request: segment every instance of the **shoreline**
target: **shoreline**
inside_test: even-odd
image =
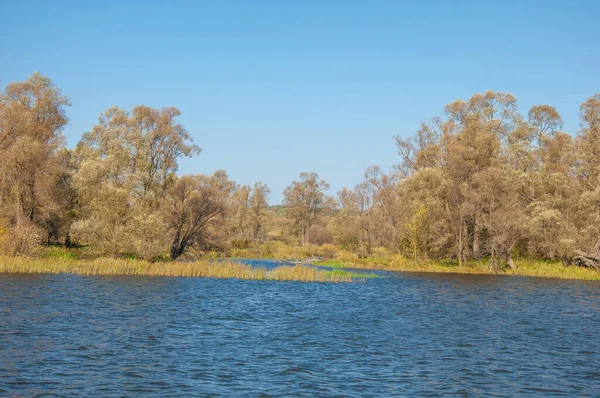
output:
[[[312,265],[334,269],[339,269],[369,271],[386,271],[414,273],[456,274],[473,275],[508,276],[521,276],[568,280],[600,281],[600,273],[592,269],[582,268],[576,266],[566,267],[559,261],[551,262],[528,260],[516,260],[517,270],[513,271],[509,269],[494,271],[484,262],[471,262],[462,267],[455,265],[447,265],[441,261],[422,262],[404,261],[400,264],[390,264],[389,260],[368,258],[353,262],[346,262],[339,260],[327,260],[315,261]],[[246,260],[271,260],[284,262],[287,260],[269,257],[223,257],[220,259],[233,261]]]
[[[515,261],[517,265],[517,270],[506,269],[497,271],[491,270],[487,264],[483,262],[469,263],[462,267],[445,265],[441,262],[427,262],[421,263],[407,262],[397,265],[383,264],[370,261],[354,263],[335,261],[320,261],[315,264],[324,267],[352,269],[375,270],[416,273],[429,273],[446,274],[444,273],[501,276],[522,276],[542,278],[573,280],[600,281],[600,272],[591,269],[576,267],[577,266],[566,267],[559,262],[525,261]]]
[[[99,258],[88,260],[80,259],[17,257],[0,257],[0,274],[73,274],[89,276],[146,276],[169,277],[183,277],[277,281],[318,282],[325,282],[338,283],[362,281],[367,278],[350,272],[339,270],[324,271],[308,266],[283,266],[272,269],[267,269],[263,267],[254,267],[230,260],[217,262],[209,260],[202,260],[191,262],[151,262],[143,260],[136,260],[105,258]]]
[[[148,276],[234,279],[314,282],[347,282],[364,281],[377,275],[354,273],[350,270],[365,271],[387,271],[411,273],[452,274],[502,276],[521,276],[568,280],[600,281],[600,272],[593,270],[574,266],[566,267],[559,262],[551,262],[516,260],[517,270],[513,271],[509,269],[494,271],[484,262],[473,262],[461,267],[441,262],[420,262],[403,261],[399,264],[379,259],[362,259],[356,262],[346,262],[339,260],[323,260],[308,264],[294,264],[286,263],[286,259],[267,257],[222,257],[183,262],[178,261],[164,262],[151,262],[144,260],[119,259],[104,257],[89,259],[62,258],[14,257],[0,256],[0,274],[67,274],[117,276]],[[282,262],[281,266],[271,269],[244,264],[239,261],[268,260]],[[329,270],[318,269],[313,266],[329,268]]]

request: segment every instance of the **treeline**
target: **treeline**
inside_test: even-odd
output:
[[[555,108],[545,105],[532,107],[526,116],[519,113],[514,96],[490,91],[445,106],[445,115],[422,124],[412,138],[395,137],[401,162],[392,172],[383,172],[377,165],[369,168],[362,183],[351,189],[344,188],[334,199],[326,194],[329,186],[314,173],[304,173],[285,190],[283,206],[268,206],[269,188],[260,182],[251,186],[236,184],[222,170],[210,175],[177,176],[178,160],[200,154],[190,135],[178,121],[179,111],[174,108],[155,109],[139,105],[129,111],[116,107],[108,109],[72,151],[65,147],[62,131],[68,121],[66,114],[69,101],[49,79],[36,73],[26,81],[8,84],[0,96],[0,249],[7,254],[32,254],[42,244],[83,245],[93,248],[99,255],[133,255],[149,259],[220,252],[224,253],[274,240],[301,245],[334,245],[365,258],[383,250],[417,260],[455,259],[458,263],[485,258],[495,265],[514,265],[513,257],[558,259],[572,256],[577,250],[600,251],[600,93],[581,104],[581,128],[575,137],[561,131],[564,123]]]
[[[229,238],[240,236],[260,240],[266,237],[264,222],[269,190],[265,185],[241,186],[230,180],[225,172],[217,171],[211,176],[197,175],[177,176],[178,159],[199,154],[200,150],[193,142],[191,136],[177,120],[180,113],[176,108],[153,109],[145,106],[136,106],[130,111],[114,107],[104,112],[90,132],[84,134],[74,150],[65,149],[62,131],[68,121],[66,114],[69,101],[49,78],[34,73],[27,81],[8,84],[0,96],[0,203],[2,226],[0,233],[2,251],[9,254],[32,254],[40,244],[89,245],[100,255],[132,255],[152,259],[167,255],[175,259],[190,251],[223,250]]]
[[[413,137],[406,139],[395,137],[401,161],[395,172],[385,176],[377,167],[368,170],[364,184],[340,193],[341,215],[334,222],[343,232],[336,238],[369,254],[376,245],[396,248],[410,258],[419,259],[455,258],[460,265],[466,261],[487,258],[494,264],[514,266],[514,256],[542,259],[568,258],[578,250],[597,253],[600,247],[600,94],[591,97],[580,106],[581,128],[575,137],[561,131],[563,121],[555,108],[545,105],[532,107],[525,118],[517,109],[516,99],[510,94],[489,91],[484,94],[476,94],[466,101],[458,100],[445,107],[445,117],[437,117],[422,125]]]

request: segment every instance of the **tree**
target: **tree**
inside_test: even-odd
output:
[[[165,193],[178,168],[178,160],[182,157],[192,157],[201,151],[193,142],[191,136],[176,119],[181,113],[175,108],[152,109],[146,106],[135,106],[131,112],[115,107],[109,109],[100,116],[99,123],[91,132],[84,134],[78,146],[84,160],[83,168],[95,162],[108,172],[107,178],[118,184],[129,183],[136,196],[157,200]]]
[[[79,192],[81,217],[72,227],[73,236],[85,241],[98,244],[104,251],[116,255],[124,251],[136,251],[148,258],[154,257],[166,248],[167,213],[164,209],[168,190],[175,183],[178,160],[183,156],[191,157],[199,152],[199,148],[193,144],[191,136],[176,119],[180,113],[176,108],[153,109],[145,106],[137,106],[130,112],[114,106],[100,116],[99,124],[83,136],[75,151],[77,171],[72,181]]]
[[[249,199],[251,215],[251,228],[253,235],[253,239],[256,241],[266,240],[267,235],[266,227],[268,203],[268,198],[271,192],[267,185],[260,182],[254,184],[251,195]]]
[[[534,106],[529,110],[528,117],[528,121],[533,130],[534,137],[537,144],[538,162],[541,165],[543,161],[544,148],[548,141],[549,137],[554,137],[556,133],[563,125],[562,118],[555,108],[547,105],[540,106]]]
[[[32,231],[42,228],[50,235],[54,233],[53,228],[57,214],[50,210],[56,206],[53,190],[63,176],[61,154],[64,150],[64,140],[62,131],[67,122],[66,109],[70,104],[68,98],[53,84],[52,80],[38,73],[34,74],[24,82],[9,83],[0,94],[0,177],[0,206],[3,218],[7,219],[9,229],[14,230],[14,236],[23,236],[19,229]]]
[[[369,166],[365,172],[363,184],[360,185],[356,191],[359,197],[359,203],[364,209],[364,204],[371,200],[372,203],[371,210],[368,215],[374,224],[378,225],[377,232],[377,241],[382,245],[395,249],[397,248],[398,244],[399,221],[398,200],[397,190],[398,186],[398,175],[394,173],[386,173],[378,166]]]
[[[300,173],[300,181],[293,181],[291,185],[284,190],[284,199],[283,203],[286,208],[286,214],[292,221],[296,230],[299,234],[301,239],[301,243],[304,247],[308,241],[309,228],[315,223],[319,214],[331,199],[323,192],[329,189],[329,185],[324,180],[320,180],[317,173],[312,172],[310,173]]]
[[[484,243],[486,252],[490,257],[490,263],[493,268],[497,268],[497,260],[500,259],[502,263],[508,264],[512,269],[517,269],[512,257],[513,250],[523,235],[524,216],[518,192],[518,176],[516,171],[504,168],[491,167],[476,174],[473,179],[473,190],[477,196],[481,211],[481,227],[489,237]]]
[[[230,229],[231,237],[235,239],[239,239],[246,244],[247,240],[251,237],[252,229],[250,222],[250,197],[252,189],[249,185],[237,185],[233,190],[228,211],[230,214]]]
[[[225,210],[224,202],[217,199],[219,195],[215,195],[214,189],[215,185],[202,176],[184,176],[175,183],[170,193],[172,206],[170,218],[170,225],[173,235],[170,252],[171,259],[177,259],[190,249],[202,250],[210,247],[210,227]]]
[[[592,189],[598,189],[600,186],[600,92],[584,102],[581,106],[580,110],[581,122],[581,129],[577,138],[577,143],[579,155],[579,161],[577,167],[578,174],[582,181]]]
[[[575,170],[578,178],[582,185],[582,189],[576,206],[573,211],[579,237],[577,246],[585,252],[600,252],[600,92],[585,101],[580,107],[581,129],[575,140],[577,155]]]
[[[364,256],[363,244],[365,240],[364,232],[369,227],[363,228],[360,220],[362,208],[360,204],[360,198],[357,192],[357,188],[351,190],[344,187],[338,194],[337,204],[338,210],[335,216],[328,223],[327,227],[331,232],[335,242],[345,250],[358,251]],[[370,201],[366,206],[367,212],[371,205]]]

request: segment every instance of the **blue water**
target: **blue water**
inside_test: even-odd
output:
[[[149,277],[90,277],[70,275],[0,275],[0,396],[124,396],[482,396],[600,396],[600,283],[518,277],[387,273],[388,277],[360,283],[336,284]]]

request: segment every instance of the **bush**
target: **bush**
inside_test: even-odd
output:
[[[279,243],[276,248],[274,255],[275,258],[286,259],[298,259],[307,257],[307,251],[311,251],[299,246],[295,246],[287,245],[283,243]]]
[[[314,225],[309,228],[308,233],[308,242],[311,244],[320,246],[321,245],[331,243],[333,242],[333,236],[329,230],[319,225]]]
[[[260,255],[264,257],[271,257],[276,251],[276,247],[280,242],[267,241],[262,243],[257,246],[257,250],[259,254]]]
[[[231,248],[240,249],[246,249],[250,246],[251,242],[249,239],[243,238],[232,238],[229,243],[231,247]]]
[[[3,232],[0,237],[0,245],[2,252],[13,256],[16,255],[32,255],[39,251],[44,240],[44,232],[41,228],[30,222],[25,222],[19,227],[14,226],[8,227],[2,227]]]
[[[164,219],[158,212],[133,217],[128,228],[128,233],[124,240],[128,247],[133,249],[132,251],[143,259],[150,260],[158,260],[169,250],[169,245],[167,235],[164,231],[168,231],[168,226]]]
[[[350,263],[354,264],[358,262],[359,258],[357,254],[348,251],[342,250],[337,255],[337,259],[345,263]]]
[[[391,257],[390,261],[390,265],[391,267],[395,267],[397,268],[405,266],[408,264],[408,260],[403,256],[400,254],[396,254]]]
[[[319,256],[328,259],[332,259],[336,257],[339,251],[339,250],[335,245],[328,243],[327,244],[323,244],[319,249]]]
[[[377,247],[372,250],[372,257],[383,259],[389,259],[393,256],[392,252],[388,249],[384,247]]]

